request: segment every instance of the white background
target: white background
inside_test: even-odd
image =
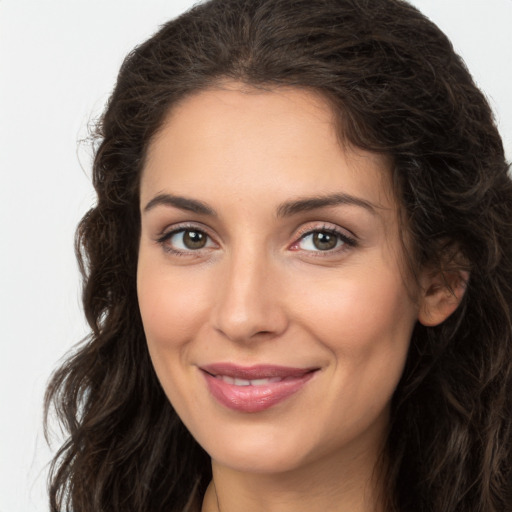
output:
[[[78,143],[88,136],[88,125],[98,117],[113,86],[118,69],[126,53],[153,33],[161,24],[193,4],[192,0],[0,0],[0,276],[1,335],[0,340],[0,512],[27,512],[48,510],[45,493],[46,465],[52,455],[45,443],[41,426],[43,393],[49,375],[65,352],[87,332],[80,310],[80,286],[73,250],[73,234],[79,219],[92,204],[94,197],[89,179],[90,153],[87,143]],[[508,158],[512,158],[512,42],[509,35],[512,22],[512,0],[414,0],[414,4],[430,17],[448,34],[492,104],[505,142]]]

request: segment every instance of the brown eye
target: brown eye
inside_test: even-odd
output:
[[[319,231],[321,232],[315,232],[312,237],[312,242],[315,248],[321,251],[324,251],[334,249],[337,245],[339,241],[339,236],[333,233]]]
[[[183,245],[188,249],[195,250],[200,249],[206,246],[207,240],[207,235],[203,232],[191,230],[184,230],[182,235]]]
[[[302,236],[298,242],[293,246],[295,250],[299,249],[306,252],[317,253],[326,252],[326,253],[338,251],[344,248],[355,247],[357,244],[354,239],[336,230],[326,229],[319,229],[315,230],[312,230]]]
[[[215,245],[209,235],[199,229],[189,228],[182,228],[167,234],[160,238],[158,241],[161,244],[165,251],[177,253],[189,253],[203,249],[215,248]]]

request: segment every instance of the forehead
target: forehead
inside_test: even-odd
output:
[[[267,201],[280,196],[324,195],[328,193],[341,192],[366,196],[368,200],[386,209],[394,205],[390,184],[390,165],[386,157],[341,144],[332,109],[324,98],[311,91],[292,88],[282,88],[267,90],[243,87],[238,84],[228,84],[223,87],[199,92],[187,98],[172,109],[159,131],[150,144],[141,183],[141,201],[149,195],[170,188],[186,195],[207,196],[214,191],[219,198],[218,185],[223,184],[234,193],[246,194],[249,190],[251,197],[264,196]]]

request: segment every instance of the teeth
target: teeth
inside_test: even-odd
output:
[[[241,386],[259,386],[277,382],[283,380],[279,377],[265,378],[249,380],[245,379],[234,378],[227,376],[216,376],[221,379],[225,382],[232,385]]]
[[[255,386],[268,384],[270,380],[271,379],[267,379],[263,378],[264,379],[256,379],[251,381],[251,385]]]
[[[281,378],[277,377],[272,377],[274,378],[269,378],[255,379],[250,381],[252,386],[265,385],[271,383],[278,382],[282,380]]]

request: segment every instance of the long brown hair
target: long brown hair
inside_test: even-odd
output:
[[[135,283],[139,234],[138,183],[148,146],[170,108],[186,96],[228,78],[256,86],[291,86],[311,89],[327,98],[337,116],[341,137],[357,147],[389,155],[394,164],[393,180],[407,228],[410,268],[469,269],[470,277],[462,304],[452,316],[438,327],[415,326],[404,375],[393,398],[391,427],[387,446],[389,509],[404,512],[501,512],[512,509],[512,186],[502,146],[489,105],[443,33],[413,7],[400,0],[213,0],[200,4],[167,25],[128,56],[121,68],[116,86],[98,128],[93,177],[98,203],[84,216],[77,231],[76,248],[84,279],[83,303],[91,333],[54,374],[47,390],[46,409],[55,411],[70,436],[54,458],[50,479],[51,511],[96,512],[175,512],[198,508],[211,473],[208,456],[185,429],[161,389],[150,362],[139,313]]]

